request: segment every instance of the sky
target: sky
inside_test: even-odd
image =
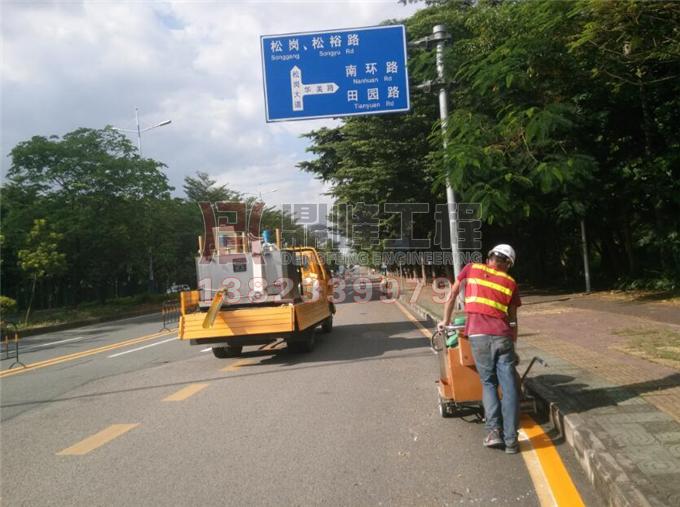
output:
[[[330,1],[192,1],[158,2],[150,0],[104,1],[1,1],[1,59],[0,118],[3,175],[11,163],[8,153],[17,143],[38,135],[63,135],[79,127],[102,128],[107,125],[135,129],[135,108],[139,109],[141,129],[170,119],[173,123],[142,133],[142,154],[167,164],[165,172],[180,197],[184,178],[201,170],[233,190],[261,194],[267,204],[332,202],[324,193],[328,190],[319,180],[296,169],[296,164],[313,156],[305,151],[309,143],[299,135],[321,127],[338,125],[334,119],[271,123],[265,121],[259,35],[373,26],[387,19],[405,19],[424,4],[403,5],[394,0]],[[136,144],[136,133],[129,138]]]

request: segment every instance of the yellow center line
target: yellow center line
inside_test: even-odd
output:
[[[57,364],[78,359],[92,355],[120,348],[150,340],[172,333],[173,331],[164,331],[155,333],[96,348],[61,356],[29,364],[22,368],[0,371],[0,378],[8,377],[14,375]]]
[[[194,383],[196,384],[191,384],[183,388],[171,395],[163,399],[162,401],[182,401],[188,398],[194,394],[206,388],[210,384],[204,383]]]
[[[72,446],[57,453],[57,455],[84,455],[129,431],[140,424],[136,423],[134,424],[114,424],[96,434],[89,437],[79,442]]]
[[[536,456],[555,502],[546,505],[551,505],[575,507],[585,506],[582,499],[562,461],[552,441],[539,425],[529,415],[521,415],[521,427],[523,432],[527,437]]]

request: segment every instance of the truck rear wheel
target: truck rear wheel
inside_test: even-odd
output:
[[[329,333],[332,331],[333,325],[333,315],[331,314],[322,322],[322,326],[321,326],[324,333]]]
[[[242,346],[228,346],[230,345],[222,347],[213,347],[212,351],[215,357],[219,358],[223,358],[236,357],[242,354]]]
[[[290,340],[287,340],[287,346],[290,351],[296,353],[308,353],[313,351],[315,344],[314,326],[301,331],[296,332],[294,338]]]

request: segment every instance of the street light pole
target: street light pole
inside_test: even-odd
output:
[[[141,133],[138,114],[138,109],[139,108],[135,107],[135,111],[136,127],[138,139],[138,150],[141,158],[142,151],[141,148]]]
[[[138,112],[137,106],[135,109],[135,113],[136,129],[128,129],[113,127],[114,130],[125,132],[133,132],[137,134],[139,156],[142,157],[141,137],[141,133],[151,130],[158,127],[165,126],[173,122],[170,120],[166,120],[155,125],[142,129],[140,127]]]
[[[244,195],[249,195],[253,196],[258,197],[261,202],[263,202],[262,195],[265,194],[274,193],[278,191],[280,189],[276,188],[263,192],[259,191],[258,192],[257,194],[249,192],[239,192]]]
[[[137,136],[139,157],[142,158],[141,133],[172,123],[172,120],[166,120],[155,125],[142,129],[140,127],[138,109],[139,108],[135,107],[135,120],[136,126],[135,130],[112,127],[115,130],[125,132],[136,132]],[[148,251],[149,259],[149,271],[148,288],[149,292],[154,292],[155,288],[155,282],[153,270],[153,262],[152,247],[150,246]]]
[[[445,30],[444,25],[437,25],[433,27],[433,40],[437,41],[436,52],[436,63],[439,85],[440,83],[439,96],[439,105],[443,144],[444,153],[447,147],[448,109],[444,67],[444,45],[446,40],[450,39],[450,35]],[[450,236],[453,260],[454,276],[457,279],[461,269],[461,261],[458,249],[458,224],[455,194],[450,182],[450,178],[446,175],[446,189]]]
[[[428,93],[432,90],[433,85],[439,86],[438,95],[443,145],[444,152],[446,152],[447,146],[448,111],[446,82],[444,64],[444,50],[445,42],[451,38],[443,25],[435,25],[433,29],[433,34],[412,42],[408,45],[415,46],[424,45],[428,48],[431,43],[436,43],[436,57],[437,79],[428,81],[415,87]],[[447,174],[445,179],[446,185],[447,208],[454,275],[456,280],[461,270],[461,260],[458,245],[458,229],[457,208],[454,190],[451,185],[450,179]],[[455,307],[459,310],[462,306],[460,296]]]

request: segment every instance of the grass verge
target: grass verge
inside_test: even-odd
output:
[[[23,315],[19,314],[12,316],[7,316],[6,320],[17,323],[19,331],[24,331],[64,324],[75,323],[86,323],[104,319],[110,319],[123,318],[147,313],[160,312],[162,302],[171,298],[177,298],[177,295],[169,296],[162,294],[144,294],[142,295],[119,298],[110,300],[103,304],[95,303],[86,303],[73,307],[64,307],[46,310],[39,310],[32,312],[28,324],[24,324]]]

